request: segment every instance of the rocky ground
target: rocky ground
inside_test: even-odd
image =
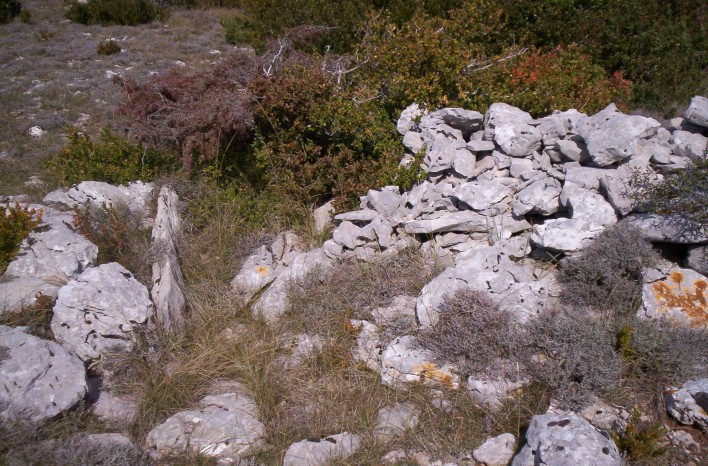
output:
[[[342,213],[325,204],[312,213],[310,235],[288,230],[248,238],[233,236],[226,202],[208,229],[194,229],[195,217],[170,181],[113,186],[89,180],[32,197],[9,197],[42,212],[40,224],[24,242],[0,280],[0,412],[0,453],[7,464],[276,464],[306,466],[333,464],[536,465],[705,464],[707,391],[706,225],[677,221],[673,215],[640,213],[626,186],[636,169],[655,183],[707,156],[708,98],[696,97],[683,115],[664,126],[651,118],[623,114],[613,104],[593,116],[570,110],[535,119],[519,109],[497,102],[485,114],[455,107],[429,111],[412,103],[396,123],[402,142],[402,164],[420,164],[421,180],[405,193],[395,186],[375,187],[362,195],[359,209]],[[60,144],[65,122],[99,126],[110,119],[121,90],[107,80],[111,72],[139,78],[176,67],[196,68],[217,59],[221,40],[214,12],[175,12],[168,23],[134,28],[90,28],[55,19],[62,3],[26,2],[35,23],[3,25],[3,110],[12,126],[3,128],[3,196],[27,193],[24,183],[43,154]],[[637,306],[621,319],[607,308],[568,308],[563,271],[600,250],[612,231],[634,235],[635,251],[611,251],[607,257],[629,255],[639,270]],[[124,261],[100,260],[101,248],[74,221],[84,211],[114,206],[124,208],[135,225],[134,236],[148,235],[152,246]],[[655,360],[639,362],[642,341],[603,340],[616,321],[642,328],[657,321],[660,333],[676,340],[658,350],[658,360],[670,356],[692,376],[666,383],[647,368]],[[95,53],[96,42],[110,34],[126,52],[100,59]],[[549,338],[543,325],[563,330]]]

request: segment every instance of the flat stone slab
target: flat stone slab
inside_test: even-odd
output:
[[[708,328],[708,308],[706,304],[708,283],[708,278],[693,270],[675,267],[662,279],[647,283],[643,286],[642,297],[642,306],[638,312],[638,316],[652,318],[667,318],[680,324],[698,328]]]
[[[84,365],[80,359],[58,344],[25,333],[19,329],[0,325],[0,418],[11,419],[27,419],[34,422],[40,422],[51,418],[71,408],[84,398],[87,388]]]
[[[258,408],[250,396],[234,392],[204,397],[199,403],[200,409],[179,412],[160,425],[154,428],[147,436],[146,444],[160,455],[165,455],[189,451],[237,463],[241,458],[258,453],[265,445],[264,441],[266,433],[264,425],[258,420]]]

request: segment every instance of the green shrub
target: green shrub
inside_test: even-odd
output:
[[[632,197],[639,202],[642,209],[659,214],[677,214],[685,219],[685,227],[690,227],[693,222],[704,228],[708,225],[708,159],[694,160],[691,165],[684,170],[669,175],[661,182],[654,184],[651,176],[641,172],[636,173],[631,181]]]
[[[155,178],[158,174],[168,172],[176,167],[176,160],[172,154],[166,151],[145,148],[120,137],[104,127],[97,141],[86,134],[76,129],[71,129],[68,144],[54,157],[47,162],[47,166],[60,182],[69,185],[86,180],[102,181],[115,184],[124,184],[137,180],[148,181]]]
[[[441,309],[439,319],[432,327],[421,332],[418,338],[423,347],[431,350],[441,362],[456,362],[463,375],[486,373],[496,363],[514,358],[519,349],[521,333],[513,317],[509,312],[501,310],[486,294],[480,292],[466,291],[449,298]]]
[[[17,202],[13,207],[9,203],[4,206],[0,206],[0,273],[4,272],[7,266],[12,259],[19,251],[20,244],[34,228],[41,223],[42,211],[37,211],[21,205]]]
[[[399,136],[384,110],[375,101],[357,102],[357,95],[341,89],[319,70],[301,68],[286,70],[283,75],[269,79],[256,79],[251,87],[253,93],[262,97],[255,112],[256,137],[254,144],[256,166],[267,182],[278,186],[309,203],[319,204],[333,196],[341,202],[354,202],[371,187],[384,186],[396,170],[401,151]]]
[[[122,50],[118,43],[112,39],[107,39],[109,40],[102,41],[98,44],[97,49],[97,53],[100,55],[109,55],[118,53]]]
[[[559,279],[561,286],[561,301],[568,306],[580,308],[588,308],[605,313],[609,317],[633,315],[641,301],[642,277],[642,270],[656,263],[659,257],[653,250],[651,244],[644,240],[636,229],[625,223],[619,223],[607,229],[595,238],[592,243],[579,254],[571,258],[566,266],[560,270]]]
[[[156,5],[150,0],[89,0],[85,3],[80,3],[75,0],[71,0],[67,13],[67,18],[74,22],[89,25],[93,24],[108,25],[135,25],[149,23],[156,20],[164,19],[167,11]]]
[[[661,445],[661,442],[664,438],[667,432],[660,422],[652,422],[642,421],[640,411],[635,409],[625,431],[622,435],[613,435],[616,444],[621,453],[627,457],[630,461],[645,461],[663,455],[666,451],[666,447]]]
[[[19,14],[22,9],[21,3],[17,0],[0,0],[0,24],[10,22],[15,16]]]
[[[20,21],[25,24],[33,24],[31,12],[25,8],[23,8],[20,13]]]

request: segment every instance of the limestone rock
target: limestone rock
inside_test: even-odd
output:
[[[693,270],[705,276],[708,276],[708,245],[699,245],[699,246],[688,247],[688,252],[684,266]]]
[[[433,354],[427,350],[418,347],[416,338],[412,336],[401,336],[391,342],[382,354],[381,379],[383,384],[394,387],[402,383],[411,383],[422,382],[428,385],[437,386],[441,385],[448,388],[458,389],[460,382],[453,365],[445,365],[440,367],[435,363]]]
[[[473,458],[478,462],[488,466],[505,466],[509,464],[514,454],[516,439],[514,435],[509,433],[505,433],[498,436],[487,439],[482,445],[473,452]]]
[[[335,211],[332,201],[330,201],[315,209],[313,213],[314,225],[314,232],[317,234],[321,234],[325,232],[331,225],[332,217]]]
[[[690,381],[679,388],[670,388],[665,395],[665,400],[667,412],[680,423],[686,425],[695,425],[703,429],[708,428],[708,378],[704,378],[697,380]]]
[[[251,397],[243,393],[231,392],[204,397],[199,403],[200,409],[184,411],[177,413],[155,428],[148,435],[146,441],[149,447],[155,450],[160,456],[168,454],[189,451],[217,458],[222,461],[237,462],[242,458],[258,453],[264,446],[266,431],[264,425],[258,420],[258,408]]]
[[[376,218],[379,214],[375,210],[367,208],[355,211],[339,214],[335,216],[335,220],[340,221],[347,221],[355,223],[363,222],[366,223],[370,222]]]
[[[653,242],[661,242],[681,244],[703,244],[708,243],[708,229],[703,225],[699,224],[679,215],[667,214],[633,214],[628,217],[628,223],[634,227],[639,231],[643,238]]]
[[[701,96],[694,96],[684,114],[685,119],[694,124],[701,127],[706,128],[708,127],[708,98]]]
[[[490,377],[470,376],[467,380],[467,389],[478,402],[491,408],[496,410],[500,407],[503,400],[508,397],[511,392],[520,388],[527,384],[529,380],[519,380],[515,381],[505,378],[502,374],[497,377]]]
[[[425,110],[420,108],[415,102],[404,109],[397,123],[397,130],[401,135],[405,135],[406,133],[415,129],[416,127],[416,121],[419,121],[421,117],[427,114]]]
[[[269,321],[273,321],[286,312],[289,304],[288,295],[291,287],[300,285],[309,274],[316,272],[325,275],[330,271],[334,264],[334,260],[327,256],[320,248],[298,255],[289,266],[276,278],[268,289],[264,291],[254,304],[252,309],[255,316],[261,315]]]
[[[124,186],[115,186],[107,183],[95,181],[84,181],[64,192],[60,190],[54,191],[46,195],[43,202],[49,205],[56,204],[73,209],[89,204],[98,207],[110,207],[120,204],[126,205],[130,211],[145,216],[149,216],[149,206],[153,188],[152,183],[135,182]]]
[[[18,329],[0,325],[0,418],[11,419],[27,419],[34,422],[40,422],[51,418],[71,408],[84,398],[87,388],[84,365],[80,359],[58,344],[29,335]]]
[[[298,442],[291,445],[286,452],[283,462],[283,466],[324,466],[332,460],[336,458],[346,458],[355,452],[360,447],[361,439],[358,435],[346,432],[319,439],[309,439]]]
[[[128,352],[134,347],[135,333],[144,329],[155,312],[146,287],[136,280],[130,272],[116,262],[89,269],[60,289],[57,301],[54,307],[51,327],[57,341],[75,353],[84,361],[91,361],[115,351]]]
[[[14,313],[34,307],[41,297],[46,297],[52,300],[56,299],[60,286],[57,284],[48,283],[45,279],[29,277],[21,277],[7,282],[0,282],[0,316],[4,313]]]
[[[378,336],[379,330],[378,326],[365,320],[357,320],[353,319],[348,321],[353,329],[357,330],[357,343],[352,352],[352,356],[355,361],[362,364],[367,368],[378,373],[381,367],[381,355],[382,351],[380,341]]]
[[[649,137],[654,134],[661,125],[656,120],[635,115],[626,115],[619,112],[614,104],[610,104],[609,106],[595,115],[583,119],[579,124],[579,133],[586,143],[590,158],[595,165],[602,166],[608,166],[631,158],[635,153],[639,139]]]
[[[706,304],[708,283],[708,278],[693,270],[675,267],[670,270],[664,278],[644,284],[642,294],[642,305],[638,312],[639,316],[651,318],[667,318],[684,325],[701,328],[708,327],[708,308]]]
[[[389,306],[377,308],[371,311],[371,313],[377,325],[386,325],[392,322],[403,319],[415,322],[415,315],[416,297],[401,295],[394,298]]]
[[[526,433],[526,443],[512,461],[511,466],[534,466],[539,464],[554,465],[571,465],[620,466],[620,456],[614,443],[585,420],[578,417],[552,414],[534,415]]]
[[[553,178],[545,178],[533,183],[517,193],[516,200],[512,205],[514,215],[521,216],[530,213],[536,213],[542,215],[551,215],[559,211],[561,208],[559,201],[561,190],[561,184]]]
[[[677,155],[688,158],[692,160],[700,160],[706,158],[706,148],[708,144],[708,138],[700,134],[677,130],[672,133],[671,143],[673,143],[674,151]]]
[[[415,428],[418,423],[419,411],[415,405],[410,403],[399,403],[395,405],[381,408],[378,413],[377,422],[373,432],[374,438],[380,441],[385,441],[405,433],[406,430]]]
[[[525,157],[540,149],[542,136],[539,130],[530,124],[534,120],[528,113],[504,103],[496,103],[491,105],[485,116],[485,125],[484,136],[486,140],[494,140],[502,152],[513,157]]]
[[[484,117],[481,113],[475,111],[458,108],[446,108],[442,110],[442,118],[445,123],[451,127],[459,130],[466,136],[477,130],[481,127]]]
[[[301,240],[293,233],[288,231],[277,236],[270,246],[263,245],[247,258],[239,272],[231,282],[231,290],[242,303],[247,303],[259,292],[278,277],[281,272],[301,253]]]
[[[157,204],[157,212],[152,230],[153,250],[157,251],[156,258],[152,266],[152,285],[151,296],[154,303],[157,320],[165,330],[178,329],[184,325],[184,314],[186,306],[183,277],[177,251],[177,245],[176,241],[181,231],[181,220],[179,214],[179,201],[177,193],[168,186],[163,186],[160,191]]]
[[[502,180],[498,179],[486,181],[474,181],[459,185],[453,192],[452,197],[464,203],[474,210],[481,211],[488,209],[500,202],[512,192],[512,187],[516,180],[510,179]]]
[[[94,403],[92,411],[94,415],[107,425],[119,427],[126,427],[131,423],[135,415],[138,413],[139,405],[138,401],[125,396],[116,396],[107,391],[101,391],[98,400]]]
[[[404,147],[414,154],[417,154],[426,147],[422,137],[420,133],[413,131],[408,131],[404,136],[402,143]]]

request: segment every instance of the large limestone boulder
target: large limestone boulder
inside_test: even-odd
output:
[[[644,239],[654,242],[662,242],[680,244],[708,244],[708,228],[683,216],[675,214],[633,214],[628,217],[628,223],[638,230]]]
[[[511,466],[535,466],[541,464],[552,466],[579,465],[608,466],[620,466],[621,460],[617,448],[607,434],[603,434],[583,419],[574,416],[551,414],[533,416],[526,434],[526,443],[512,461]]]
[[[258,408],[251,397],[238,391],[204,397],[199,403],[199,409],[183,411],[174,415],[152,430],[147,437],[147,443],[159,456],[189,451],[216,458],[222,463],[238,463],[240,459],[258,453],[265,445],[266,430],[258,418]]]
[[[87,386],[84,365],[80,359],[56,343],[29,335],[18,329],[0,325],[0,418],[11,419],[25,419],[35,422],[40,422],[51,418],[71,408],[84,398],[87,392]]]
[[[337,458],[345,458],[349,456],[359,449],[361,443],[361,439],[358,435],[347,432],[329,436],[319,439],[308,439],[292,444],[287,450],[283,462],[283,466],[325,466],[331,461]]]
[[[579,133],[586,143],[589,155],[593,164],[600,166],[608,166],[629,159],[635,154],[639,140],[645,138],[653,136],[661,125],[657,120],[636,115],[626,115],[619,112],[614,104],[610,105],[595,115],[583,119],[579,124]]]
[[[154,313],[154,309],[146,287],[135,279],[131,273],[118,263],[109,263],[87,270],[60,289],[57,301],[54,307],[51,327],[57,341],[86,361],[95,360],[114,351],[127,352],[133,348],[136,333],[145,329]]]
[[[668,271],[666,275],[644,284],[642,292],[642,305],[638,312],[638,316],[650,318],[667,318],[684,325],[700,328],[708,327],[708,308],[706,304],[707,298],[708,278],[693,270],[676,267]]]

